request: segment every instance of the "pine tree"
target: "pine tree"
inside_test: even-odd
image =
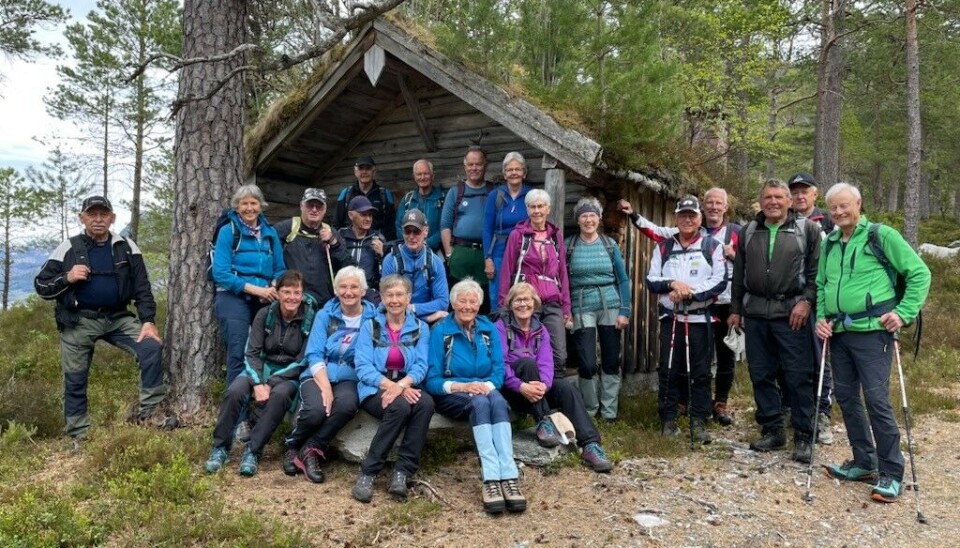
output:
[[[0,292],[0,305],[4,311],[9,307],[10,277],[13,262],[14,232],[20,223],[34,219],[40,215],[42,202],[40,194],[33,188],[27,185],[22,176],[14,168],[0,168],[0,238],[2,238],[3,256],[2,292]]]

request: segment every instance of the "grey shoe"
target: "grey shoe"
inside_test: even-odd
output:
[[[666,437],[677,437],[680,433],[679,428],[674,420],[670,420],[663,422],[660,432],[661,436]]]
[[[205,469],[208,474],[212,474],[220,471],[229,458],[229,451],[223,447],[218,447],[213,449],[205,464]]]
[[[819,413],[818,424],[817,442],[826,445],[831,445],[834,441],[834,435],[831,429],[831,424],[830,417],[823,413]]]
[[[806,440],[796,440],[792,460],[803,463],[808,464],[812,461],[812,445],[810,441]]]
[[[517,479],[504,480],[500,482],[500,487],[505,504],[506,510],[513,512],[522,512],[526,509],[527,503],[526,499],[520,490],[518,478]]]
[[[351,492],[354,499],[364,503],[368,503],[372,500],[373,490],[373,485],[375,480],[375,476],[361,474],[358,478]]]
[[[387,491],[397,499],[403,501],[407,499],[408,493],[408,478],[406,474],[398,470],[394,470],[391,476]]]
[[[487,481],[483,483],[482,492],[482,498],[484,511],[489,514],[500,514],[506,509],[506,505],[501,486],[501,482],[497,481]]]
[[[774,450],[783,449],[786,445],[786,437],[783,429],[771,429],[765,433],[760,439],[755,441],[750,444],[750,448],[756,451],[765,452]]]
[[[691,422],[691,426],[693,430],[693,436],[694,440],[702,444],[710,444],[713,440],[707,429],[705,419],[695,418]]]

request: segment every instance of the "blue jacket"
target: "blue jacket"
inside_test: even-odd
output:
[[[361,402],[378,392],[381,381],[385,378],[387,357],[390,347],[390,342],[386,327],[387,320],[384,312],[378,311],[375,317],[363,322],[355,345],[355,369],[359,379],[358,396]],[[427,324],[408,313],[400,335],[400,348],[405,364],[404,372],[413,382],[413,386],[422,385],[427,373],[427,358],[430,339]],[[380,324],[378,342],[373,341],[373,322]]]
[[[447,310],[449,303],[449,292],[445,268],[441,259],[426,247],[415,256],[406,245],[400,244],[388,253],[384,259],[382,266],[382,276],[398,273],[398,263],[394,255],[398,250],[402,255],[404,272],[399,273],[410,279],[413,286],[411,301],[415,306],[416,316],[422,319],[440,310]],[[425,266],[428,258],[432,262],[430,267]],[[428,271],[431,278],[428,286]]]
[[[300,378],[301,382],[313,376],[321,363],[326,365],[328,379],[331,384],[346,380],[357,381],[358,379],[354,366],[356,343],[359,330],[350,329],[345,326],[340,300],[333,298],[318,313],[311,330],[306,349],[307,366]],[[366,301],[362,301],[362,313],[361,324],[376,316],[376,306]],[[345,338],[349,345],[345,352],[340,352]]]
[[[223,226],[218,232],[215,244],[212,273],[217,288],[239,295],[243,294],[243,289],[246,283],[260,287],[267,287],[275,279],[281,276],[286,270],[280,238],[275,230],[268,222],[264,215],[260,214],[261,237],[259,241],[241,221],[236,211],[230,209],[228,213],[231,223]],[[240,236],[236,249],[232,249],[235,230]]]
[[[427,196],[422,196],[417,187],[404,195],[397,205],[396,224],[397,239],[402,241],[403,235],[402,221],[406,212],[410,209],[417,209],[424,213],[429,229],[427,244],[432,250],[439,251],[441,247],[441,218],[445,193],[439,186],[434,185]]]
[[[427,375],[426,389],[430,394],[437,395],[445,394],[444,384],[448,382],[490,382],[496,389],[500,389],[504,381],[504,356],[499,334],[493,323],[485,317],[478,315],[474,323],[473,342],[470,342],[452,314],[436,324],[431,331],[430,344],[429,371]],[[449,336],[450,350],[448,354],[446,341]]]
[[[484,214],[483,225],[483,241],[484,257],[502,256],[508,237],[517,224],[528,219],[528,214],[524,199],[531,188],[525,181],[521,186],[520,192],[516,199],[511,197],[506,183],[498,185],[487,197]],[[501,207],[497,207],[498,201],[502,202]]]

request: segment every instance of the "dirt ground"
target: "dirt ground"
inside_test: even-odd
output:
[[[289,478],[280,471],[278,454],[266,459],[256,479],[258,489],[250,491],[247,480],[234,476],[224,484],[229,505],[249,507],[288,521],[292,527],[314,529],[316,546],[497,546],[522,547],[538,545],[567,546],[956,546],[960,533],[960,425],[935,416],[924,416],[914,428],[923,512],[929,524],[918,524],[915,492],[907,490],[898,504],[877,504],[869,499],[870,486],[859,483],[844,484],[824,476],[819,466],[815,468],[812,483],[813,503],[804,502],[807,467],[791,461],[789,450],[765,454],[750,452],[747,443],[757,435],[754,425],[742,412],[735,426],[713,432],[720,438],[712,444],[675,459],[629,459],[619,462],[611,475],[598,475],[583,467],[565,467],[551,475],[530,467],[523,468],[522,487],[529,503],[525,514],[489,517],[481,510],[477,460],[469,454],[461,455],[456,464],[417,476],[432,488],[415,487],[409,503],[394,502],[387,494],[385,473],[377,481],[374,501],[369,506],[354,501],[349,494],[357,471],[355,464],[333,463],[328,466],[326,483],[311,485],[303,477]],[[817,445],[816,462],[841,462],[851,456],[842,425],[834,424],[836,442],[831,446]],[[440,504],[422,520],[424,506],[417,501],[435,501]]]

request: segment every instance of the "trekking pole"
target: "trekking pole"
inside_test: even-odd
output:
[[[675,344],[675,339],[677,324],[677,315],[674,309],[672,324],[669,353],[667,366],[666,387],[660,387],[660,397],[661,405],[665,404],[667,393],[670,389],[671,383],[671,373]]]
[[[899,332],[894,333],[894,347],[899,378],[899,382],[902,396],[902,406],[908,445],[908,453],[910,462],[912,477],[912,488],[915,494],[916,504],[916,519],[918,523],[927,524],[927,520],[921,511],[920,492],[914,455],[910,416],[905,385],[903,370],[901,362]]]
[[[811,448],[811,456],[807,471],[806,490],[803,500],[809,504],[814,500],[811,491],[811,484],[816,451],[816,441],[818,429],[819,413],[814,413],[813,430],[813,438]],[[821,352],[818,376],[817,392],[816,401],[819,402],[822,395],[823,382],[827,355],[829,347],[829,339],[825,339]]]
[[[332,287],[334,279],[334,274],[332,265],[330,249],[330,245],[328,242],[324,247],[325,249],[329,272],[330,274],[330,281]],[[326,223],[322,223],[322,228],[332,229]]]
[[[684,316],[685,351],[688,392],[688,400],[687,411],[690,435],[690,449],[694,450],[696,445],[694,435],[692,409],[693,409],[692,388],[692,377],[690,355],[690,344],[688,302],[683,300],[682,305]]]

